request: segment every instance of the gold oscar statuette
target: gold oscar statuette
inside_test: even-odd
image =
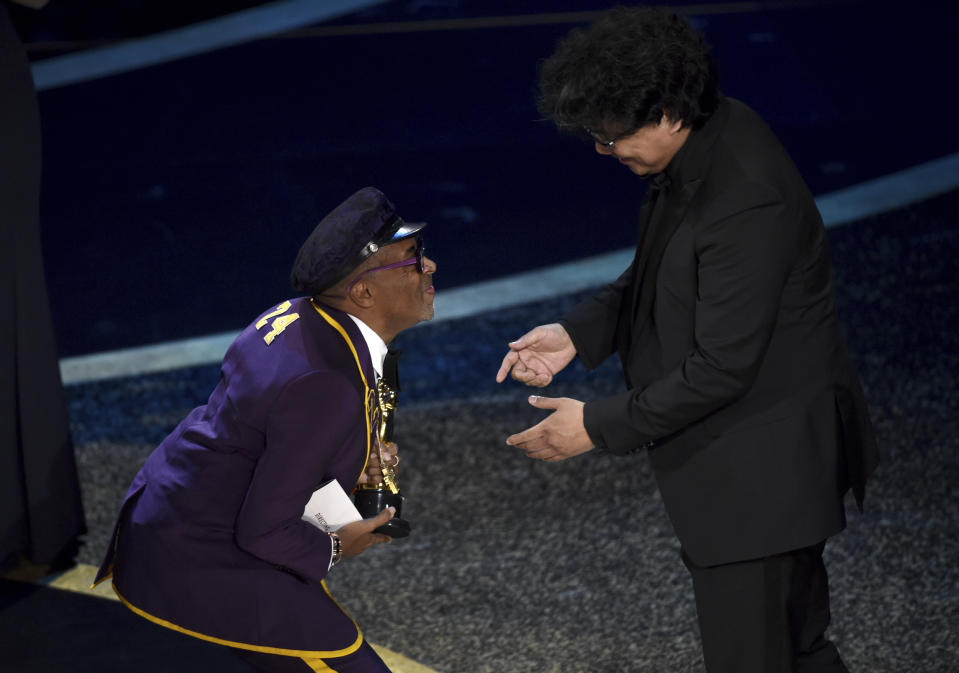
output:
[[[360,514],[365,518],[373,517],[388,506],[395,507],[395,515],[390,521],[374,531],[394,537],[404,537],[409,535],[411,528],[410,523],[401,518],[402,505],[404,498],[400,492],[397,482],[395,466],[387,464],[388,456],[383,449],[389,444],[392,433],[392,418],[397,405],[397,393],[389,388],[382,378],[377,383],[376,395],[379,409],[375,440],[373,449],[377,451],[382,477],[379,482],[360,484],[355,495],[355,504]]]

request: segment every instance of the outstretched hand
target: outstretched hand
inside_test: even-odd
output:
[[[342,546],[342,556],[347,557],[357,556],[375,544],[389,543],[392,538],[387,535],[372,532],[377,528],[387,523],[395,514],[394,507],[388,507],[375,516],[348,524],[344,525],[336,531],[341,540]]]
[[[540,423],[507,438],[506,443],[522,449],[528,457],[551,462],[557,462],[586,452],[594,448],[594,444],[585,429],[583,418],[584,403],[575,399],[538,397],[534,395],[529,397],[529,403],[538,408],[555,410]]]
[[[509,345],[510,350],[506,355],[496,376],[496,382],[502,382],[511,372],[512,378],[529,386],[544,387],[552,381],[553,376],[563,369],[576,356],[576,348],[563,326],[557,323],[538,326]]]

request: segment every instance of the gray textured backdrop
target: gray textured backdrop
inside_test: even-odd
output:
[[[539,464],[504,444],[505,437],[544,415],[523,402],[526,391],[513,384],[497,387],[491,380],[506,340],[556,315],[576,297],[558,299],[471,319],[419,328],[404,335],[404,390],[397,418],[397,439],[404,457],[400,482],[408,499],[405,514],[414,524],[413,536],[337,566],[329,580],[332,590],[372,639],[445,673],[645,672],[702,671],[691,589],[645,456],[626,458],[588,455],[559,464]],[[825,548],[834,605],[833,637],[852,671],[954,671],[958,669],[959,579],[959,444],[957,440],[959,360],[959,228],[956,223],[959,192],[831,232],[842,318],[853,355],[859,364],[885,460],[868,490],[865,515],[849,511],[849,528]],[[124,489],[153,446],[216,382],[215,366],[70,387],[71,412],[91,533],[79,560],[97,564]],[[545,394],[591,398],[622,386],[614,361],[589,376],[574,368]]]

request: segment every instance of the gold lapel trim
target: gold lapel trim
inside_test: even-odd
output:
[[[366,456],[360,474],[364,472],[368,463],[371,448],[372,426],[373,420],[372,415],[379,412],[378,404],[371,412],[371,400],[375,398],[375,391],[370,388],[364,373],[357,351],[344,327],[331,316],[320,308],[311,297],[310,303],[320,316],[338,332],[345,341],[354,357],[364,388],[364,416],[366,423],[366,435],[367,439]]]

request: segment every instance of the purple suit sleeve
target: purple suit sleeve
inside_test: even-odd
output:
[[[304,508],[312,493],[329,474],[336,457],[354,444],[357,452],[366,450],[366,430],[363,401],[355,387],[344,374],[333,371],[308,373],[288,383],[274,401],[268,414],[265,449],[258,462],[235,526],[236,543],[244,550],[264,560],[291,570],[303,577],[315,581],[322,580],[328,572],[332,553],[332,543],[327,534],[301,519]]]

